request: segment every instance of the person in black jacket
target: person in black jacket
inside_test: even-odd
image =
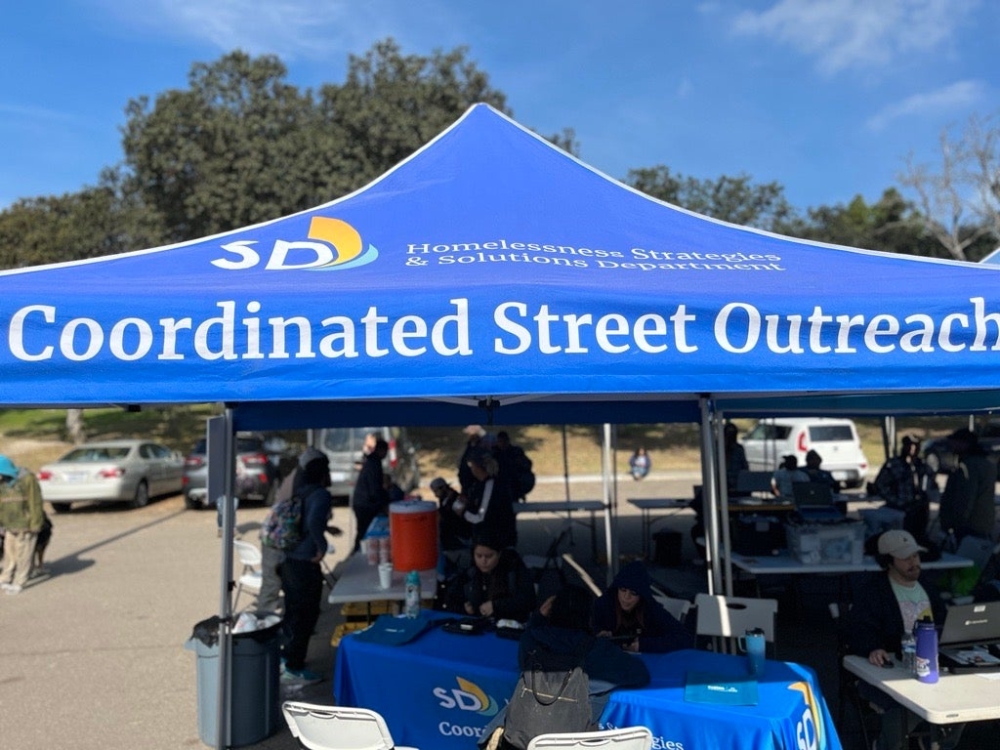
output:
[[[472,547],[472,565],[455,577],[449,586],[445,601],[446,610],[497,620],[504,619],[526,622],[536,603],[534,585],[529,571],[515,549],[503,547],[489,529],[480,529],[475,532]]]
[[[593,627],[598,637],[612,637],[623,640],[621,646],[625,651],[651,653],[662,653],[694,647],[694,638],[675,617],[669,614],[653,596],[649,574],[642,563],[636,560],[623,567],[615,577],[610,587],[595,601],[593,611]]]
[[[378,438],[373,449],[366,457],[353,491],[351,503],[356,520],[357,529],[353,552],[358,552],[360,543],[372,521],[378,516],[387,514],[390,501],[389,494],[385,486],[384,472],[382,463],[388,453],[388,444],[384,439]]]
[[[885,532],[879,537],[877,561],[884,571],[868,574],[854,594],[854,603],[849,611],[846,637],[850,653],[865,657],[874,665],[884,666],[900,652],[902,633],[911,632],[916,621],[930,615],[936,623],[943,623],[945,608],[937,588],[921,573],[920,552],[924,550],[909,532],[897,529]],[[860,682],[858,688],[860,696],[883,709],[880,734],[875,745],[880,750],[896,750],[903,746],[904,737],[917,725],[917,716],[903,714],[907,710],[876,687]],[[943,750],[956,747],[964,724],[931,726],[933,741]],[[904,715],[907,729],[903,731]]]

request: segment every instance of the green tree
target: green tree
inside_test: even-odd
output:
[[[701,214],[732,223],[775,231],[791,221],[795,214],[784,195],[784,188],[777,182],[755,184],[749,175],[721,176],[715,180],[697,178],[673,174],[667,166],[659,166],[629,170],[626,182],[635,188],[651,196]]]
[[[164,92],[151,104],[146,97],[130,101],[123,142],[130,178],[142,201],[161,217],[171,242],[205,236],[314,207],[361,187],[414,152],[447,127],[473,103],[485,101],[505,112],[504,95],[490,87],[487,76],[466,59],[465,48],[424,56],[405,56],[391,39],[376,44],[365,56],[351,56],[344,84],[324,84],[315,96],[286,83],[287,68],[274,56],[251,57],[236,51],[211,64],[195,64],[189,77],[190,89]]]
[[[160,234],[147,220],[143,209],[125,198],[112,173],[107,171],[102,177],[102,185],[69,194],[20,200],[0,213],[0,268],[14,268],[82,259],[117,253],[148,246],[147,242]]]
[[[165,228],[164,242],[179,241],[207,235],[266,220],[307,207],[308,187],[300,176],[309,172],[310,158],[308,143],[314,120],[310,97],[284,81],[286,68],[275,56],[252,58],[241,52],[233,52],[212,65],[195,63],[189,76],[189,90],[171,90],[158,95],[152,108],[146,96],[129,102],[123,136],[127,184],[158,217]]]

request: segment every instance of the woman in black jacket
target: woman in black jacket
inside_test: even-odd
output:
[[[472,547],[472,565],[456,577],[450,586],[446,598],[446,610],[498,620],[505,619],[526,622],[536,603],[535,591],[530,572],[516,551],[510,548],[504,548],[486,528],[475,535]]]

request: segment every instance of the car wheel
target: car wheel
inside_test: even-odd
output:
[[[184,495],[184,501],[185,507],[190,510],[197,510],[203,507],[201,503],[188,495]]]
[[[55,513],[66,513],[70,511],[71,507],[71,503],[59,502],[61,503],[50,503]]]
[[[145,481],[141,481],[136,490],[135,496],[132,502],[132,508],[141,508],[147,505],[149,501],[149,497],[148,486]]]

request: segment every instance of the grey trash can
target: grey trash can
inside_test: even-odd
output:
[[[233,634],[230,690],[231,700],[231,745],[235,747],[254,744],[274,734],[282,724],[280,692],[280,637],[281,621],[271,626],[247,633]],[[185,647],[197,654],[197,712],[199,736],[205,745],[215,746],[217,741],[219,672],[218,617],[212,617],[197,624]],[[271,613],[258,612],[257,617],[262,618]]]

